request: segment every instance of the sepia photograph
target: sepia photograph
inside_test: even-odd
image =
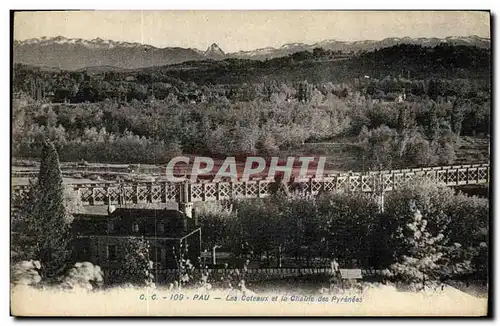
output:
[[[490,163],[492,120],[492,75],[491,12],[487,10],[408,11],[394,10],[117,10],[29,11],[11,11],[10,160],[10,315],[17,317],[107,316],[176,317],[311,316],[408,317],[491,316],[491,216]]]

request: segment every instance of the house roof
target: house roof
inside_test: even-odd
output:
[[[145,208],[137,207],[130,205],[126,207],[116,207],[115,211],[110,215],[108,212],[108,206],[104,205],[100,205],[92,206],[84,206],[79,209],[77,213],[74,214],[76,218],[83,217],[93,217],[97,218],[101,217],[118,216],[132,216],[136,217],[149,216],[165,216],[163,217],[178,216],[174,212],[182,213],[176,209],[171,205],[166,205],[158,206],[154,208]]]
[[[166,218],[164,217],[172,218],[176,218],[180,219],[185,217],[183,213],[177,210],[165,209],[151,209],[129,208],[117,208],[109,215],[112,217],[159,217]]]
[[[82,216],[91,216],[89,215],[96,216],[108,216],[108,210],[107,206],[84,206],[75,214],[75,217]]]
[[[73,224],[73,229],[77,232],[87,235],[102,236],[125,236],[136,235],[137,232],[144,236],[167,237],[178,239],[187,235],[191,232],[196,229],[196,222],[192,219],[188,218],[185,214],[177,210],[167,209],[152,209],[130,208],[116,208],[112,213],[108,215],[106,206],[106,214],[102,209],[94,210],[95,215],[90,212],[82,214],[78,214]],[[132,223],[136,223],[138,230],[133,232]],[[113,228],[110,232],[108,222],[113,221]],[[164,226],[159,230],[160,223]]]

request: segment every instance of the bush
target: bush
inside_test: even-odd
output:
[[[122,258],[122,263],[120,277],[117,281],[123,283],[128,283],[134,286],[145,286],[147,287],[154,286],[154,276],[152,272],[153,266],[153,262],[149,259],[150,255],[149,253],[150,247],[149,242],[143,239],[137,239],[132,237],[127,240],[124,246],[124,253]]]
[[[63,281],[62,286],[64,288],[71,289],[80,288],[90,290],[92,290],[101,286],[103,282],[103,274],[99,266],[95,266],[89,262],[76,262],[74,267],[69,270]]]
[[[30,286],[36,285],[40,283],[42,279],[38,272],[41,268],[41,265],[39,261],[29,260],[31,261],[24,261],[18,262],[12,265],[11,270],[11,283],[15,285],[32,285]]]

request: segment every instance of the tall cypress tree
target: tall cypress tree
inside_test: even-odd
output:
[[[439,137],[440,128],[439,124],[439,120],[437,114],[437,110],[436,105],[433,101],[430,105],[426,114],[427,121],[426,134],[429,140],[432,142],[436,141]]]
[[[397,128],[399,132],[401,132],[408,128],[408,116],[407,107],[402,105],[400,105],[398,109]]]
[[[464,101],[459,99],[459,100],[455,101],[452,108],[451,119],[451,123],[452,131],[459,137],[462,129],[462,123],[464,119]]]
[[[300,82],[298,86],[298,90],[297,95],[299,102],[310,102],[312,98],[313,85],[309,84],[306,79],[306,81]]]
[[[70,225],[71,219],[64,202],[64,189],[57,151],[52,142],[45,142],[43,147],[39,174],[37,183],[32,185],[24,206],[23,222],[18,230],[22,235],[22,244],[23,258],[40,260],[42,265],[42,276],[50,280],[63,274],[71,258],[70,242],[71,238]]]

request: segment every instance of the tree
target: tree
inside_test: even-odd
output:
[[[276,80],[271,80],[273,81],[267,81],[264,83],[263,90],[263,96],[265,101],[271,101],[272,95],[279,92],[279,86]]]
[[[195,266],[192,261],[188,258],[189,250],[189,246],[185,241],[181,241],[177,249],[174,245],[173,249],[172,247],[177,267],[177,281],[176,285],[180,288],[196,284],[195,275]]]
[[[412,130],[414,126],[414,121],[410,107],[406,105],[399,107],[398,118],[398,123],[397,121],[398,129],[398,142],[397,147],[399,148],[398,153],[399,160],[403,160],[404,153],[406,152],[406,148],[408,144]]]
[[[400,149],[398,166],[404,166],[408,167],[415,166],[430,165],[434,164],[435,159],[435,155],[428,141],[424,137],[423,135],[416,131],[415,131],[408,135],[406,139],[401,139],[400,137],[400,142],[404,142],[404,144],[400,144]]]
[[[319,58],[327,55],[329,53],[322,48],[317,47],[313,49],[313,55],[315,58]]]
[[[19,258],[27,260],[38,258],[41,262],[41,275],[51,281],[63,274],[71,258],[70,242],[71,238],[70,225],[72,221],[72,217],[65,205],[65,195],[57,151],[52,143],[47,141],[43,147],[38,181],[32,184],[20,214],[20,220],[12,227],[16,233],[19,247]]]
[[[165,102],[169,105],[176,105],[178,102],[178,98],[176,94],[177,93],[172,92],[168,94]]]
[[[286,234],[286,223],[281,224],[278,218],[280,214],[274,197],[267,198],[269,199],[253,203],[242,201],[237,203],[237,219],[238,223],[237,230],[240,244],[248,244],[255,255],[259,257],[264,253],[268,257],[270,252],[278,247],[282,235]],[[261,217],[256,219],[256,216]]]
[[[368,130],[367,128],[363,127],[359,135],[360,144],[365,156],[365,159],[370,163],[370,167],[376,169],[385,168],[387,169],[395,167],[397,164],[398,155],[401,151],[399,150],[401,142],[397,142],[398,135],[397,131],[386,126],[384,125],[372,130]]]
[[[413,218],[404,228],[399,229],[395,236],[400,238],[404,238],[404,242],[409,248],[408,254],[400,257],[399,261],[391,265],[389,269],[396,278],[412,283],[421,283],[423,291],[427,281],[437,278],[436,270],[440,267],[438,263],[443,256],[441,244],[445,236],[440,232],[435,236],[427,231],[427,220],[423,218],[419,210],[413,206],[412,209],[414,213]]]
[[[455,101],[455,102],[452,109],[451,120],[451,127],[453,132],[458,136],[460,135],[462,128],[462,123],[464,119],[464,108],[463,104],[458,102],[459,101]]]
[[[149,254],[150,246],[148,242],[142,238],[138,238],[130,237],[124,245],[123,262],[121,268],[122,271],[121,276],[121,281],[138,286],[153,286],[154,276],[152,272],[153,268],[153,263],[149,258]]]
[[[313,85],[310,84],[306,81],[304,81],[299,83],[297,97],[299,102],[308,102],[312,100]]]
[[[432,142],[436,141],[438,139],[439,135],[439,131],[440,127],[439,120],[437,116],[437,111],[436,106],[434,102],[432,102],[428,109],[426,113],[427,122],[426,131],[426,135],[428,139]]]
[[[207,202],[202,206],[197,209],[196,213],[203,231],[202,236],[203,237],[202,241],[206,248],[211,248],[216,245],[227,246],[232,246],[231,238],[233,222],[236,217],[231,204],[228,208],[217,201],[215,202]]]
[[[126,101],[127,99],[126,94],[128,90],[128,89],[121,81],[118,87],[116,93],[117,91],[118,102],[121,102],[122,100]]]
[[[334,257],[344,260],[348,260],[357,259],[364,267],[368,263],[374,225],[379,210],[376,202],[371,198],[363,194],[346,194],[340,193],[326,194],[318,197],[318,218],[319,228],[323,229],[323,234],[318,234],[319,237],[323,237],[326,242],[326,251]]]
[[[182,147],[180,143],[179,142],[174,140],[174,141],[169,142],[167,146],[166,147],[166,153],[163,153],[169,158],[167,159],[171,159],[177,156],[183,155],[182,154]]]

